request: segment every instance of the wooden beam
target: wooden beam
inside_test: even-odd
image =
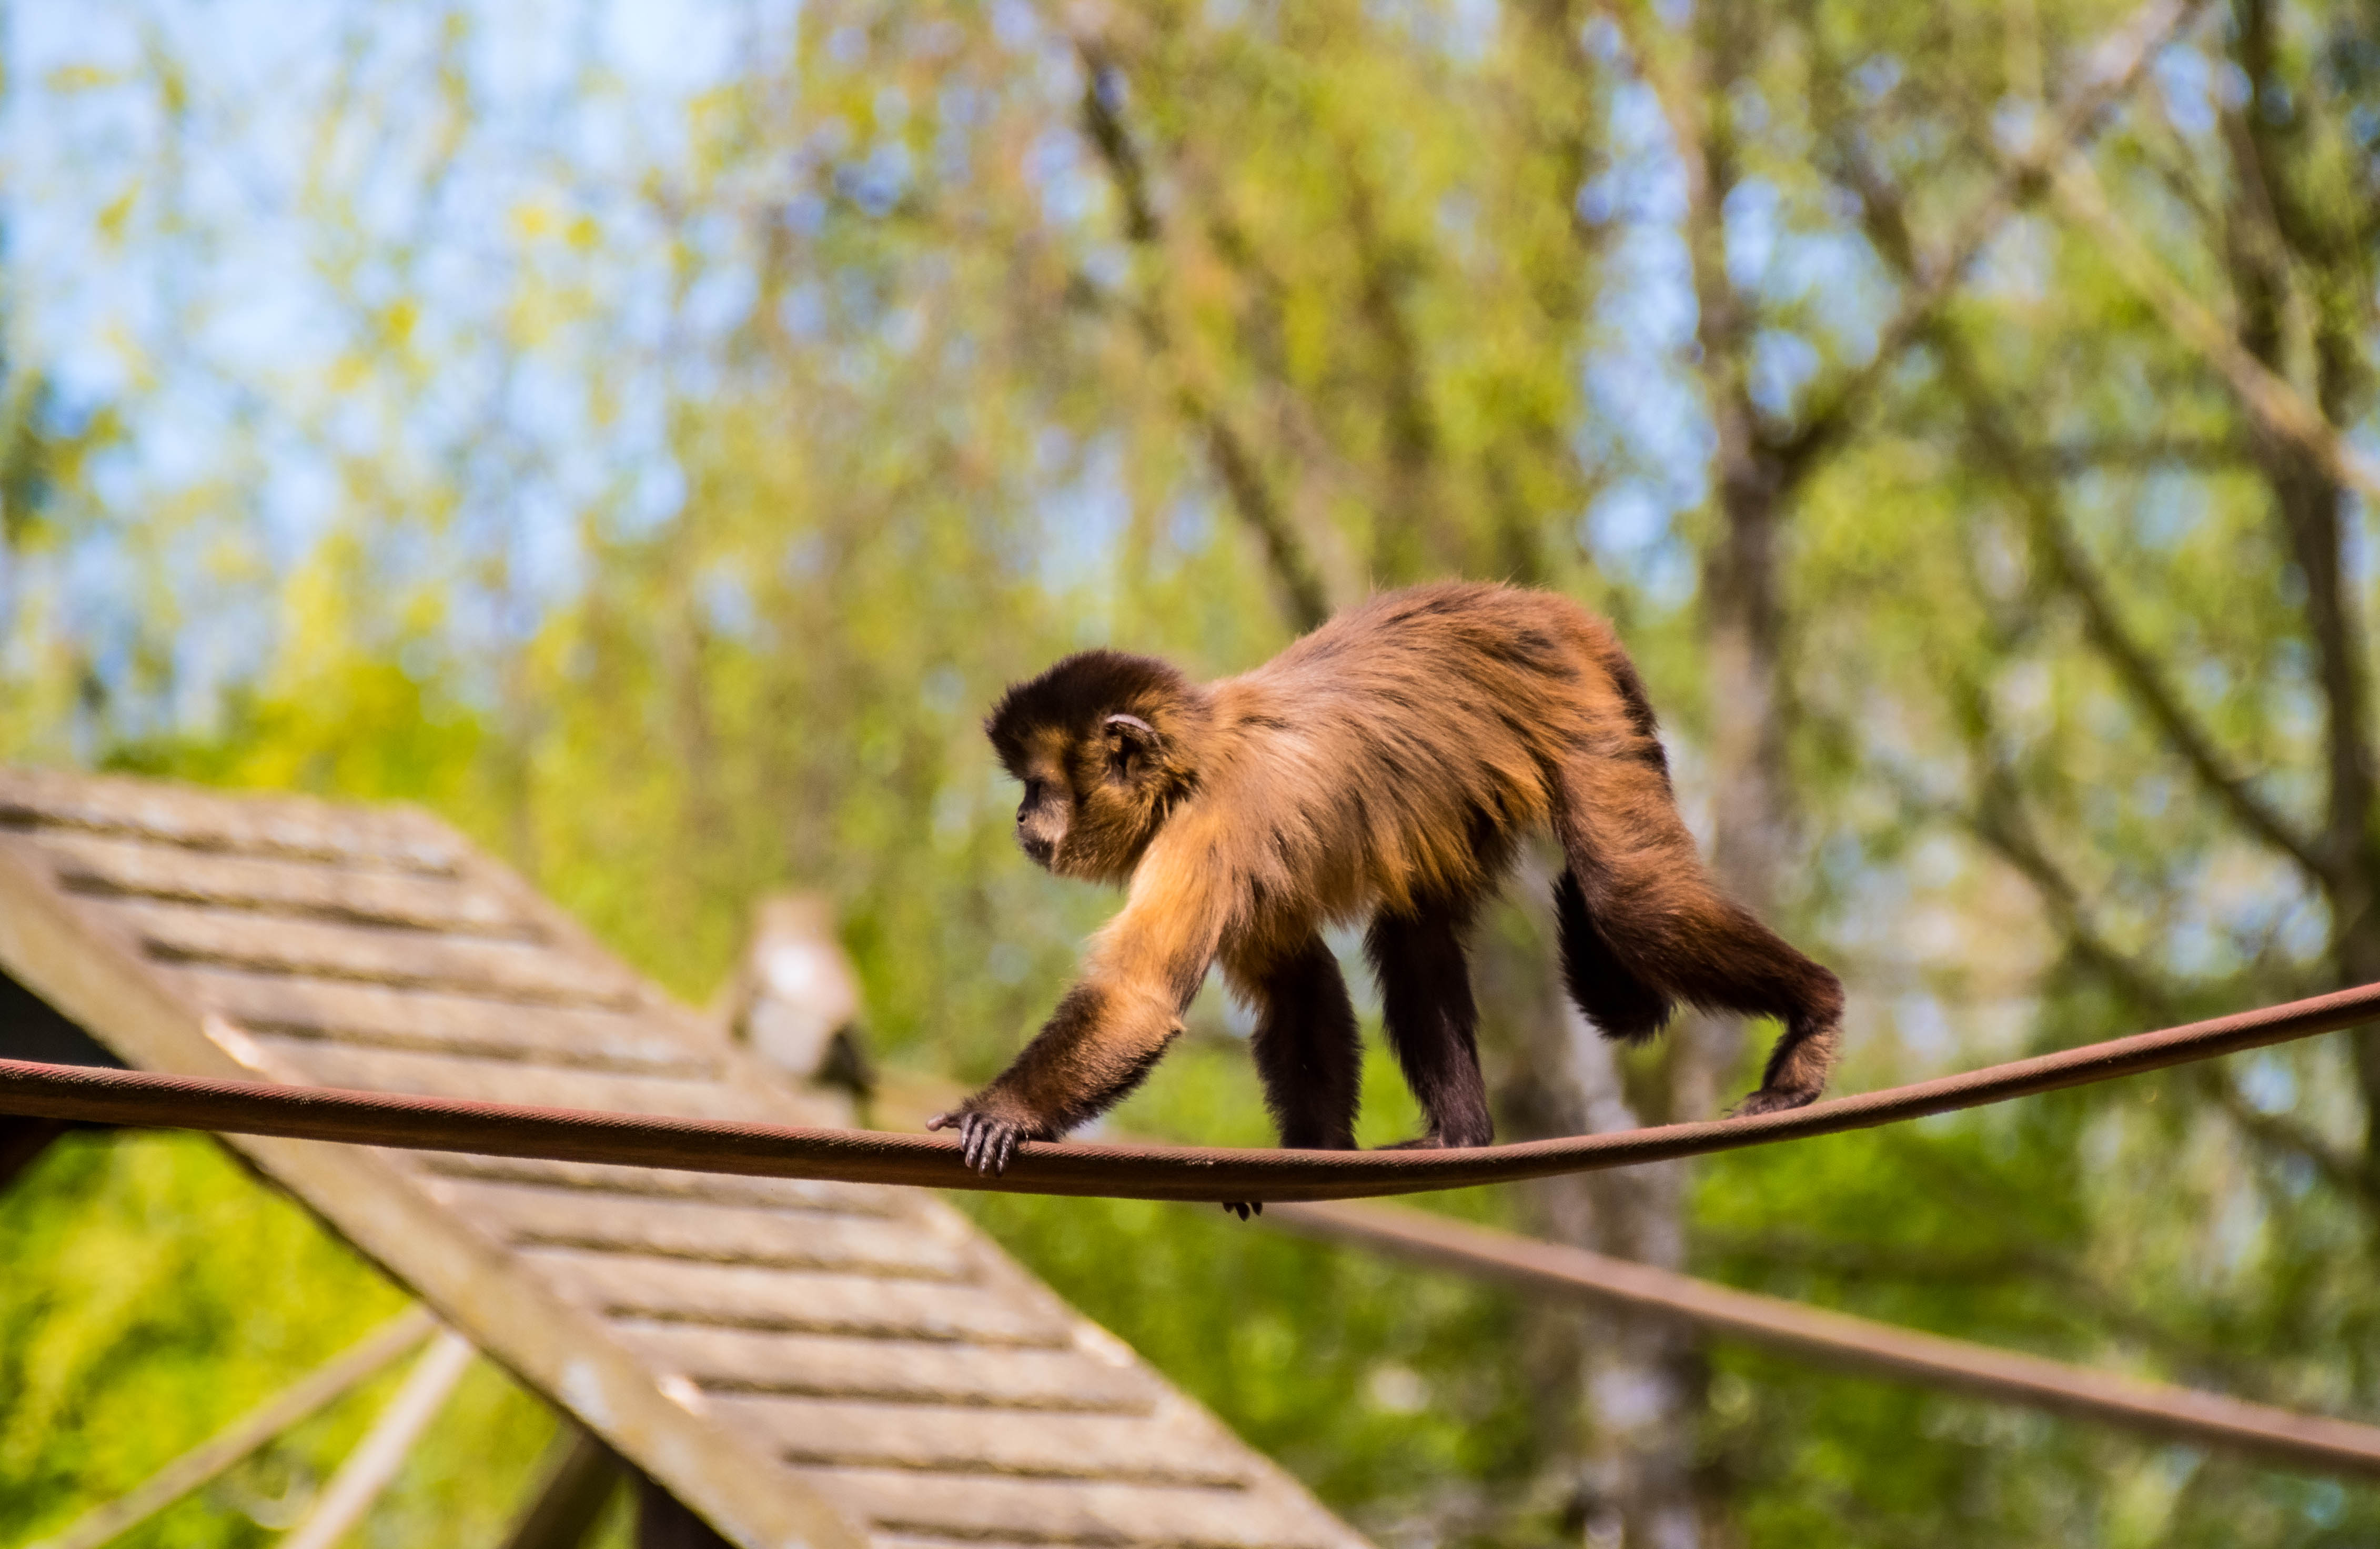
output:
[[[533,1499],[504,1541],[502,1549],[578,1549],[604,1507],[624,1481],[625,1470],[616,1454],[590,1433],[565,1420]]]
[[[650,1477],[638,1476],[638,1514],[635,1549],[735,1549],[730,1542]]]
[[[442,1329],[374,1425],[337,1470],[304,1521],[281,1542],[280,1549],[331,1549],[354,1528],[395,1477],[477,1354],[469,1342],[451,1330]]]
[[[66,1121],[0,1116],[0,1192],[4,1190],[46,1150],[50,1143],[71,1128]]]
[[[56,1535],[28,1545],[24,1549],[97,1549],[198,1488],[319,1411],[392,1363],[430,1334],[436,1324],[427,1311],[417,1306],[383,1324],[372,1334],[199,1446],[181,1455],[132,1491],[83,1515]]]

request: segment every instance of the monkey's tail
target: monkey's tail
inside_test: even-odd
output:
[[[1625,965],[1590,910],[1575,873],[1566,869],[1556,884],[1555,892],[1564,978],[1572,997],[1605,1037],[1631,1044],[1641,1043],[1660,1032],[1674,1010],[1673,1002]]]

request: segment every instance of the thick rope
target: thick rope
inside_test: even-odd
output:
[[[1624,1166],[1862,1128],[2119,1078],[2326,1032],[2380,1018],[2380,983],[1774,1114],[1457,1151],[1323,1152],[1028,1142],[1000,1177],[978,1176],[961,1165],[954,1138],[576,1110],[0,1060],[0,1113],[152,1128],[173,1128],[395,1147],[762,1176],[1075,1196],[1203,1201],[1313,1201],[1411,1193]]]

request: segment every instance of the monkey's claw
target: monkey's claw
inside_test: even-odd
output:
[[[1252,1215],[1261,1215],[1264,1207],[1262,1201],[1221,1201],[1221,1207],[1226,1213],[1234,1214],[1243,1221],[1249,1220]]]
[[[1021,1126],[978,1114],[969,1114],[962,1124],[963,1153],[967,1165],[978,1173],[995,1177],[1002,1175],[1024,1137]]]
[[[936,1130],[957,1125],[963,1163],[971,1170],[986,1176],[1000,1177],[1027,1134],[1024,1126],[978,1112],[965,1111],[937,1115],[928,1122],[927,1128]]]
[[[1488,1145],[1492,1140],[1492,1130],[1483,1124],[1474,1127],[1469,1126],[1451,1134],[1434,1127],[1420,1135],[1402,1141],[1390,1143],[1378,1149],[1405,1151],[1453,1149],[1465,1149]]]
[[[1729,1118],[1745,1118],[1770,1113],[1788,1111],[1808,1105],[1820,1094],[1815,1090],[1805,1092],[1764,1088],[1749,1093],[1727,1114]]]

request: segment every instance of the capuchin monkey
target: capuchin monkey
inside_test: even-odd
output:
[[[1740,1116],[1797,1107],[1819,1096],[1839,1040],[1840,982],[1717,889],[1678,813],[1654,714],[1638,675],[1607,623],[1560,596],[1482,583],[1440,583],[1386,593],[1335,617],[1252,673],[1199,686],[1161,660],[1099,649],[1076,654],[1007,691],[986,723],[998,757],[1025,787],[1015,829],[1026,854],[1056,875],[1124,884],[1125,907],[1090,943],[1083,972],[1036,1038],[998,1079],[928,1128],[958,1128],[967,1166],[997,1175],[1023,1141],[1058,1139],[1131,1092],[1181,1031],[1183,1014],[1213,962],[1257,1018],[1251,1047],[1283,1147],[1351,1150],[1358,1103],[1359,1029],[1323,928],[1363,920],[1389,1037],[1428,1127],[1409,1147],[1475,1147],[1492,1138],[1463,938],[1527,832],[1549,827],[1568,862],[1555,887],[1564,977],[1572,997],[1607,1037],[1635,1043],[1659,1031],[1676,1004],[1779,1018],[1785,1028]]]

